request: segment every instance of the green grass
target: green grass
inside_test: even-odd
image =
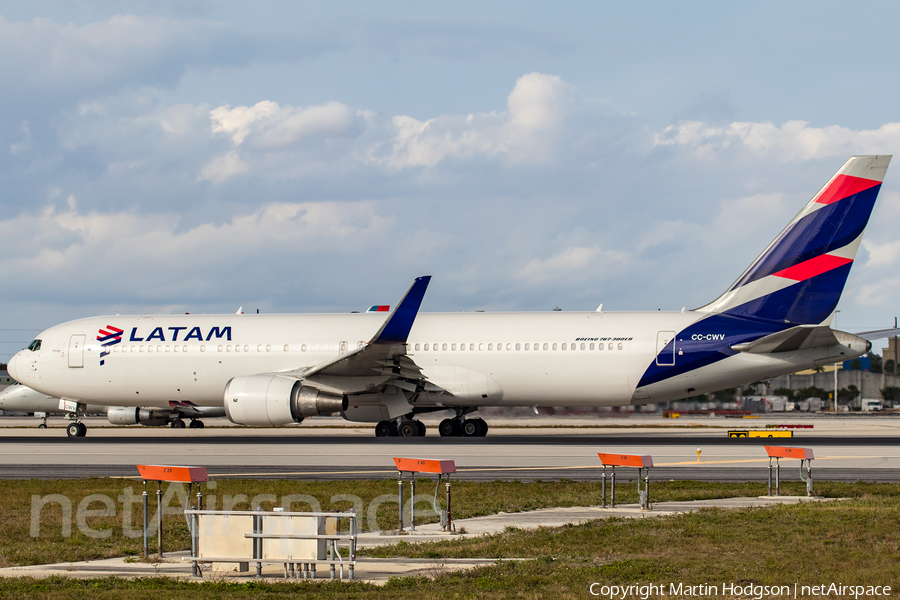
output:
[[[696,513],[649,519],[602,519],[575,526],[527,531],[517,530],[469,539],[396,546],[380,554],[434,558],[433,577],[395,578],[382,588],[360,583],[246,583],[218,582],[197,584],[157,578],[128,581],[116,579],[74,580],[58,577],[42,580],[27,578],[0,580],[0,597],[91,598],[272,598],[295,597],[370,599],[417,598],[559,598],[589,598],[588,588],[592,582],[610,585],[685,583],[781,585],[835,583],[900,587],[900,497],[897,485],[847,485],[840,486],[845,495],[862,492],[848,501],[731,510],[705,509]],[[440,572],[441,557],[531,557],[531,561],[504,562],[459,573]]]

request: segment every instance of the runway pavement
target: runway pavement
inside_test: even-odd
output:
[[[305,479],[360,479],[396,477],[392,456],[455,459],[458,479],[595,480],[599,475],[597,451],[653,455],[653,480],[763,481],[767,476],[764,444],[810,447],[815,451],[814,478],[821,480],[900,481],[900,417],[846,417],[781,415],[759,419],[697,418],[674,421],[650,416],[613,419],[550,417],[488,420],[492,427],[486,438],[441,438],[435,432],[436,419],[424,419],[431,427],[426,438],[375,438],[371,426],[349,424],[339,419],[312,419],[299,426],[273,429],[229,427],[226,420],[207,420],[208,427],[200,430],[140,427],[106,427],[102,419],[86,419],[89,430],[86,438],[66,438],[61,419],[52,420],[50,429],[38,430],[35,419],[3,417],[0,422],[0,478],[67,478],[97,476],[136,476],[135,464],[185,464],[206,466],[212,475],[224,477]],[[813,424],[813,428],[796,430],[793,438],[728,439],[728,428],[763,429],[769,423]],[[798,461],[785,461],[781,470],[785,480],[799,479]],[[626,468],[619,473],[626,481],[635,474]],[[696,449],[702,450],[698,463]]]

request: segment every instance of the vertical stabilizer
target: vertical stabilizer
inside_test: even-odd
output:
[[[697,310],[701,312],[718,313],[795,324],[820,324],[829,320],[840,298],[891,158],[887,155],[852,156],[726,292],[713,302]]]

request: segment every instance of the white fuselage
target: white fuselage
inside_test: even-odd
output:
[[[583,312],[511,313],[419,313],[408,337],[408,354],[429,381],[456,394],[427,394],[419,405],[485,406],[490,405],[558,406],[569,405],[609,406],[670,400],[768,378],[806,368],[837,355],[837,351],[806,351],[777,357],[740,353],[639,389],[642,376],[657,359],[667,332],[680,332],[709,315],[688,311],[625,313]],[[204,406],[222,406],[225,386],[232,377],[302,370],[345,353],[372,338],[384,321],[384,314],[110,316],[77,320],[47,329],[40,336],[40,350],[19,352],[9,365],[18,381],[45,394],[81,402],[121,406],[168,407],[170,402],[188,402]],[[111,329],[121,330],[121,342],[103,348],[98,338]],[[681,353],[679,342],[673,366],[688,358]],[[723,346],[715,331],[710,331],[711,345]],[[858,356],[866,350],[839,347]],[[693,350],[705,344],[694,335]]]

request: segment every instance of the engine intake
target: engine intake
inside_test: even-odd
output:
[[[237,377],[230,380],[225,388],[224,403],[227,416],[233,422],[241,425],[264,426],[275,426],[301,422],[307,416],[325,415],[346,410],[348,402],[346,396],[322,391],[306,385],[297,379],[276,375],[254,375]]]

